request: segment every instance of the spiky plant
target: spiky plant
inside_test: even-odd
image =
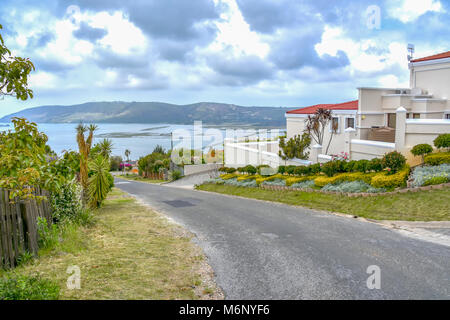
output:
[[[88,181],[89,189],[89,204],[91,208],[96,208],[100,207],[102,203],[105,199],[110,189],[110,183],[108,179],[109,171],[109,160],[99,155],[94,159],[89,162],[89,168],[91,172],[91,176]]]

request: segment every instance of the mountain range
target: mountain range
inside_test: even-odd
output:
[[[184,105],[180,105],[158,102],[90,102],[82,104],[67,106],[58,105],[29,108],[6,116],[0,119],[0,122],[10,122],[12,117],[23,117],[31,121],[42,123],[76,123],[80,122],[91,123],[159,123],[182,124],[191,124],[198,119],[207,125],[241,125],[264,126],[285,126],[285,112],[291,109],[280,107],[246,107],[230,104],[206,102]]]

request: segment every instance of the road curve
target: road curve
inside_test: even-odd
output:
[[[139,198],[150,206],[181,224],[197,235],[196,241],[203,249],[216,274],[216,282],[223,290],[227,299],[450,299],[450,247],[410,238],[376,224],[307,209],[284,205],[160,185],[154,185],[116,179],[117,187]],[[369,266],[379,266],[381,289],[369,289],[367,283]]]

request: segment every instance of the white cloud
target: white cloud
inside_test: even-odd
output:
[[[213,51],[220,51],[226,47],[231,47],[237,55],[255,55],[262,58],[266,57],[270,50],[269,44],[263,42],[260,37],[256,32],[250,30],[250,27],[243,17],[235,0],[220,0],[228,9],[221,14],[221,21],[216,23],[217,27],[219,31],[216,40],[210,45],[209,49]]]
[[[395,0],[393,1],[388,1],[388,13],[391,17],[399,20],[405,23],[413,22],[418,18],[424,14],[428,12],[445,12],[439,0]]]

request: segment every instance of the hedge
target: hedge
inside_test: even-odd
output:
[[[374,176],[371,180],[370,184],[374,187],[379,188],[391,189],[393,188],[406,186],[406,182],[410,172],[409,166],[408,166],[394,174],[389,175],[385,173],[379,173]]]
[[[290,177],[286,179],[286,186],[291,186],[292,184],[299,183],[307,181],[315,180],[318,177],[316,176],[305,176],[303,177]]]
[[[426,155],[424,159],[425,164],[431,165],[434,166],[442,164],[450,163],[450,152],[439,152],[441,153],[437,153]]]
[[[321,176],[317,177],[314,181],[316,186],[321,187],[323,187],[328,184],[334,184],[344,182],[359,181],[357,180],[363,181],[369,184],[371,183],[371,179],[378,173],[369,173],[365,174],[360,172],[356,172],[352,173],[344,173],[331,177]]]

